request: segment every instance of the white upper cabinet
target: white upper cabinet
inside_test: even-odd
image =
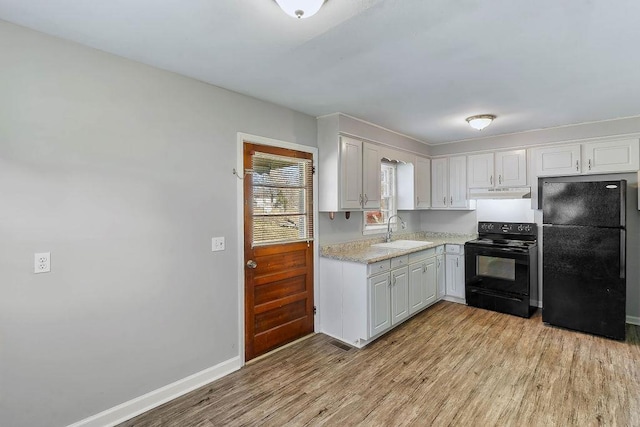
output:
[[[639,139],[627,139],[625,140],[594,142],[586,143],[582,145],[582,165],[584,173],[632,172],[638,170],[640,161],[639,152]]]
[[[522,149],[521,150],[499,151],[495,153],[495,173],[497,176],[497,182],[494,181],[496,187],[513,187],[524,186],[527,184],[526,161],[526,150]]]
[[[616,173],[621,172],[636,172],[640,167],[639,147],[640,141],[637,137],[632,139],[610,140],[587,142],[580,144],[575,144],[552,146],[537,148],[532,151],[535,163],[535,173],[537,177],[589,174]]]
[[[355,210],[380,208],[380,156],[376,145],[343,136],[341,140],[340,169],[340,178],[339,182],[340,200],[339,208],[343,210]]]
[[[537,176],[572,175],[580,174],[580,144],[537,148],[533,150],[533,154],[535,163],[535,171]]]
[[[398,210],[408,210],[425,209],[431,207],[431,163],[430,159],[418,156],[414,156],[410,163],[402,164],[401,162],[397,167],[397,179],[398,185],[397,189],[398,201]]]
[[[363,168],[362,155],[362,151],[363,145],[361,141],[345,137],[341,137],[341,143],[340,164],[341,168],[340,179],[340,209],[360,209],[362,201],[362,180],[363,176],[362,172]]]
[[[363,144],[362,171],[362,209],[374,209],[380,207],[381,197],[381,156],[376,145],[365,142]]]
[[[455,208],[465,208],[468,206],[467,191],[467,175],[466,156],[449,157],[449,195],[450,207]]]
[[[488,188],[494,186],[493,176],[494,176],[494,153],[485,153],[487,154],[468,155],[468,168],[469,188]]]
[[[431,205],[431,163],[430,159],[416,156],[415,172],[416,202],[416,208],[429,208]]]
[[[527,182],[526,167],[526,150],[520,150],[500,151],[493,153],[487,153],[468,156],[468,170],[469,188],[492,188],[525,186]]]
[[[448,158],[438,158],[436,159],[432,159],[431,163],[432,181],[432,199],[431,204],[433,208],[445,208],[449,206],[447,202],[448,194]]]
[[[467,197],[467,169],[466,156],[452,156],[454,157],[432,159],[431,163],[432,181],[432,197],[431,204],[432,208],[469,208],[469,201]]]

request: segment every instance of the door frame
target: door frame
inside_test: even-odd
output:
[[[319,245],[318,232],[319,226],[318,195],[318,148],[259,136],[245,133],[237,132],[237,141],[236,170],[238,175],[244,179],[244,172],[243,157],[245,141],[257,144],[294,150],[313,154],[313,165],[316,171],[313,175],[313,213],[314,217],[313,244],[314,251],[313,258],[314,265],[313,272],[313,279],[314,305],[318,308],[314,317],[314,332],[318,332],[320,323],[318,261],[319,263]],[[238,245],[238,308],[238,349],[242,367],[245,363],[245,306],[244,301],[245,297],[244,234],[244,180],[237,179],[236,197],[237,201],[236,209]]]

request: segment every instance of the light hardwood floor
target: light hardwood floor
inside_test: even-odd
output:
[[[440,302],[363,349],[344,350],[333,344],[332,338],[319,334],[273,354],[213,383],[122,424],[122,426],[262,426],[337,425],[398,426],[402,425],[439,426],[594,426],[599,425],[640,426],[640,327],[627,325],[626,343],[542,325],[540,311],[529,320],[446,302]]]

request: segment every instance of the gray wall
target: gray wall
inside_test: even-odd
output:
[[[236,179],[230,172],[236,165],[237,131],[308,145],[316,145],[316,119],[287,109],[51,37],[0,21],[0,278],[0,425],[13,427],[69,424],[239,355],[237,249]],[[52,273],[33,275],[33,253],[51,250]],[[211,253],[212,236],[226,236],[226,251]]]

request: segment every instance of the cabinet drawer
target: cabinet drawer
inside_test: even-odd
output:
[[[449,254],[464,254],[464,247],[463,245],[459,245],[447,244],[445,248],[445,252]]]
[[[414,253],[408,255],[409,259],[409,261],[408,259],[409,264],[420,261],[435,256],[436,252],[436,248],[431,248],[426,250]]]
[[[408,265],[408,256],[406,255],[404,256],[398,257],[391,259],[391,269],[393,269],[401,267]]]
[[[367,275],[370,276],[380,273],[385,272],[390,270],[390,260],[383,260],[375,263],[369,264],[368,263],[367,270]]]

